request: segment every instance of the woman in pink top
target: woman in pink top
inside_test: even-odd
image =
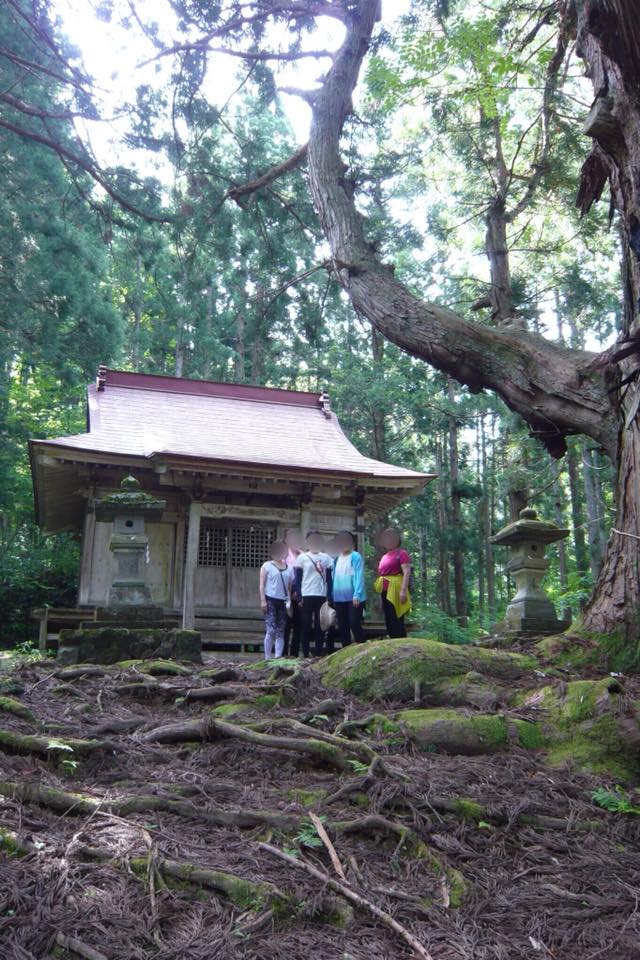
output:
[[[383,531],[380,542],[385,551],[379,562],[378,569],[379,576],[375,586],[377,591],[381,593],[387,633],[390,638],[406,638],[405,614],[410,608],[409,585],[411,569],[411,560],[409,554],[401,546],[401,536],[397,530],[390,528]]]

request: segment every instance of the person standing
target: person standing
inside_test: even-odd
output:
[[[314,656],[323,656],[324,634],[320,621],[320,609],[331,594],[331,583],[333,560],[324,550],[324,539],[318,531],[310,531],[306,537],[307,551],[302,553],[297,557],[295,565],[295,592],[301,598],[302,646],[303,657],[309,657],[312,639],[314,642]]]
[[[350,531],[341,531],[336,538],[339,553],[334,562],[332,580],[332,598],[337,617],[338,636],[342,647],[350,645],[352,633],[356,643],[364,642],[364,634],[362,622],[366,595],[364,581],[364,562],[361,554],[354,549],[354,537]]]
[[[290,656],[294,658],[299,656],[302,628],[300,597],[296,592],[295,583],[295,564],[298,557],[302,552],[303,541],[299,529],[286,529],[284,535],[284,542],[287,547],[286,562],[291,574],[292,583],[291,598],[292,602],[291,615],[287,617],[283,654],[286,657]]]
[[[402,541],[399,532],[392,527],[382,532],[381,543],[385,551],[379,562],[378,569],[378,576],[373,588],[381,594],[387,634],[391,638],[401,638],[406,637],[405,615],[411,608],[409,585],[411,570],[411,560],[409,554],[401,546]]]
[[[271,559],[263,564],[260,570],[259,587],[261,606],[265,619],[264,654],[266,660],[271,659],[274,654],[277,659],[283,655],[285,629],[287,620],[286,604],[290,599],[292,576],[286,562],[287,547],[283,541],[275,541],[270,545]]]

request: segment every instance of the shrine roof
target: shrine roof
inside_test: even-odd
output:
[[[404,490],[408,494],[419,492],[432,475],[389,464],[362,455],[346,437],[324,394],[115,371],[101,368],[97,381],[88,388],[88,432],[67,436],[30,442],[32,461],[35,453],[88,462],[121,462],[129,458],[179,466],[239,473],[244,470],[322,478],[332,478]]]

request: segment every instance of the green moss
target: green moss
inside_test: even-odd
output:
[[[451,753],[472,754],[489,753],[512,745],[514,731],[518,744],[527,749],[535,749],[543,745],[544,739],[542,732],[536,724],[495,714],[477,714],[465,715],[454,709],[439,708],[435,709],[418,709],[402,711],[396,715],[397,720],[405,725],[412,737],[419,746],[428,751],[435,748]]]
[[[640,645],[629,641],[622,631],[604,634],[586,629],[578,623],[573,625],[566,633],[545,638],[536,645],[538,654],[555,664],[577,670],[587,667],[595,667],[604,671],[616,671],[624,673],[634,673],[640,671]]]
[[[0,712],[7,712],[33,723],[37,723],[37,719],[34,713],[25,705],[19,701],[9,696],[0,695]]]
[[[280,706],[281,699],[279,694],[263,694],[254,699],[254,706],[267,710]]]
[[[629,704],[621,700],[620,691],[616,681],[609,676],[598,680],[578,680],[559,685],[548,685],[538,690],[530,691],[522,697],[521,706],[533,705],[542,713],[549,764],[555,767],[569,761],[584,771],[628,780],[638,773],[638,737],[630,736],[628,725]]]
[[[407,702],[414,699],[416,682],[420,685],[422,694],[427,694],[430,686],[443,680],[473,672],[485,676],[508,681],[516,679],[537,665],[537,661],[531,657],[472,646],[451,645],[428,639],[408,638],[409,639],[382,640],[362,645],[351,645],[320,661],[314,665],[326,687],[340,689],[365,699],[393,699]]]
[[[485,809],[481,804],[473,800],[466,798],[454,798],[452,802],[455,808],[456,813],[460,815],[464,820],[473,821],[475,822],[482,819],[485,815]]]
[[[323,801],[327,794],[325,789],[310,790],[300,789],[292,789],[287,792],[287,797],[291,800],[299,803],[305,807],[310,808]]]
[[[141,661],[137,667],[139,672],[154,676],[160,676],[164,675],[171,676],[189,676],[194,672],[190,669],[176,662],[162,659],[154,659],[156,660]]]
[[[0,853],[6,857],[12,859],[24,856],[29,852],[26,848],[20,845],[17,835],[10,831],[0,827]]]
[[[211,710],[211,714],[216,717],[223,718],[246,712],[251,710],[253,704],[248,702],[236,702],[234,703],[224,703],[220,704]]]

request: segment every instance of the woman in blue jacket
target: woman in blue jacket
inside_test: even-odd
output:
[[[337,536],[335,542],[339,552],[334,560],[332,582],[332,597],[337,616],[338,639],[343,647],[351,644],[351,633],[356,643],[364,641],[362,621],[366,596],[364,582],[364,563],[361,554],[354,549],[354,536],[348,531],[341,531]]]

